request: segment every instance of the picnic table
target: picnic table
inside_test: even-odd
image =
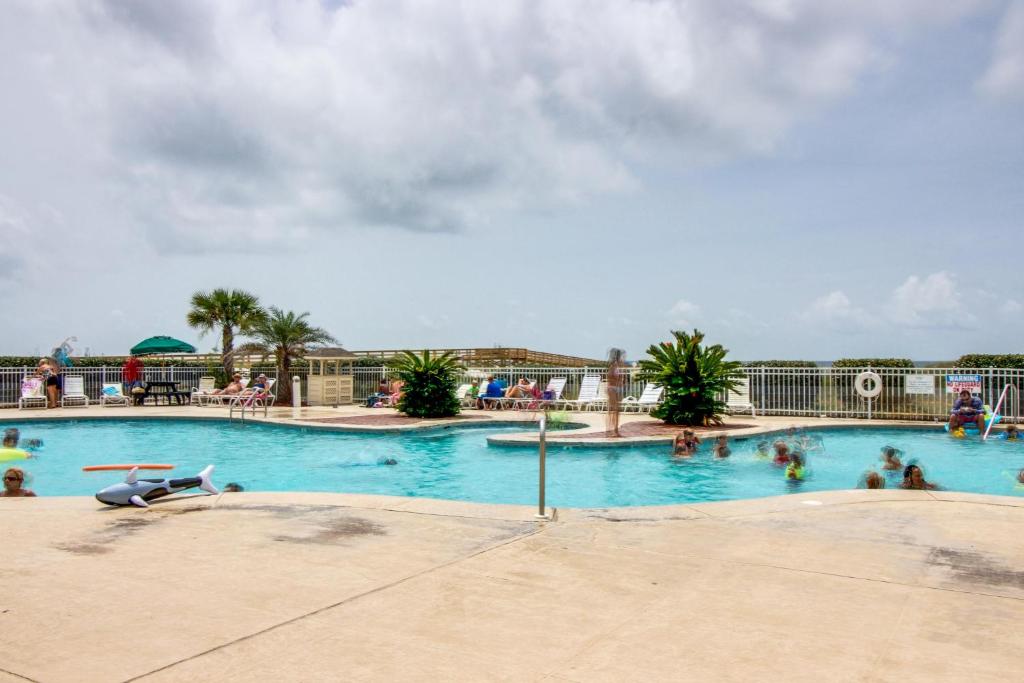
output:
[[[135,394],[135,401],[137,405],[144,405],[147,398],[153,398],[154,405],[158,405],[162,397],[169,406],[172,400],[179,405],[190,403],[190,392],[178,390],[176,381],[147,381],[145,388],[145,392],[140,394]]]

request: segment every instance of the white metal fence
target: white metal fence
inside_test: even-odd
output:
[[[745,369],[749,383],[751,399],[759,414],[772,415],[849,417],[880,418],[926,420],[947,419],[954,396],[946,391],[946,374],[980,374],[983,400],[993,408],[1006,383],[1024,389],[1024,370],[999,368],[977,369],[927,368],[892,369],[888,368],[793,368],[749,367]],[[512,384],[523,376],[543,387],[554,377],[568,378],[563,398],[576,398],[582,377],[589,374],[604,376],[605,368],[510,367],[469,369],[460,375],[460,384],[492,376]],[[145,368],[145,380],[176,381],[183,390],[198,386],[199,377],[208,373],[204,368],[183,367]],[[360,403],[376,392],[380,379],[393,376],[391,369],[378,367],[357,367],[352,369],[354,384],[354,402]],[[104,382],[118,382],[121,378],[121,367],[73,368],[66,369],[65,374],[84,376],[87,395],[98,399]],[[33,368],[0,368],[0,407],[17,406],[21,379],[32,372]],[[866,370],[877,373],[882,379],[882,393],[870,402],[857,394],[854,386],[857,375]],[[1007,421],[1024,421],[1019,390],[1012,389],[1001,411]],[[644,384],[634,372],[627,375],[626,395],[639,397]],[[273,368],[253,368],[273,376]],[[305,391],[306,373],[299,373]]]

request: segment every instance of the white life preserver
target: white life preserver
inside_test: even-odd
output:
[[[882,379],[876,372],[866,371],[861,373],[856,377],[855,384],[855,389],[858,394],[865,398],[875,398],[882,392]],[[866,388],[868,380],[873,381],[874,385],[871,389]]]

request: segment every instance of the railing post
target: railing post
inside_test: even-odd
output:
[[[538,513],[534,516],[538,519],[550,520],[550,516],[546,514],[546,414],[542,412],[540,416],[539,425],[539,479],[538,502]]]

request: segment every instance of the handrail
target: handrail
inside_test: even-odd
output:
[[[1000,409],[1010,387],[1012,387],[1017,390],[1019,395],[1019,390],[1013,383],[1007,383],[1004,387],[1001,393],[988,425],[982,438],[983,441],[987,439],[992,427],[995,423]]]
[[[545,499],[546,491],[546,413],[541,412],[539,420],[539,479],[538,502],[538,513],[534,516],[539,519],[549,520],[550,516],[546,514],[546,503]]]

